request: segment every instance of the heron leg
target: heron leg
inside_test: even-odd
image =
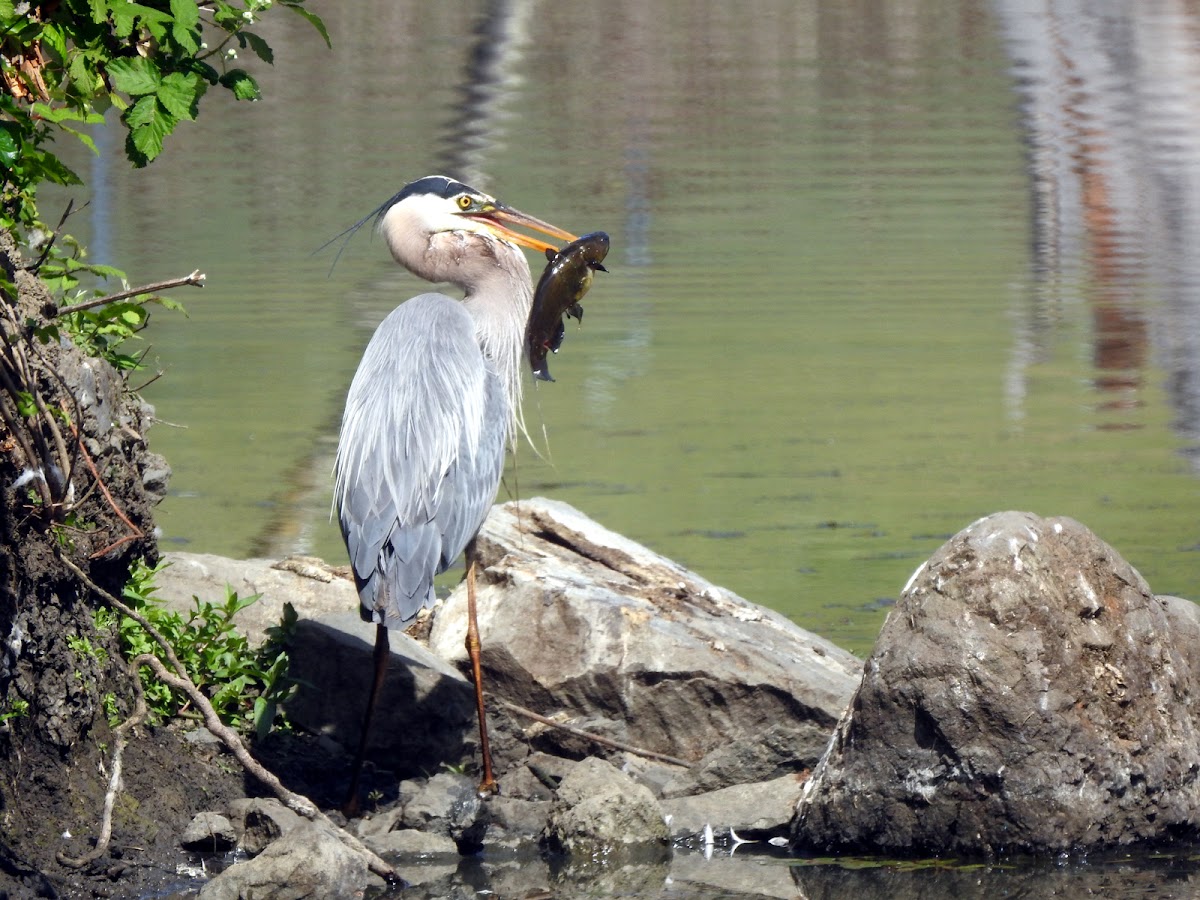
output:
[[[360,736],[360,741],[353,765],[352,776],[348,796],[342,808],[343,814],[349,819],[357,818],[360,814],[359,784],[374,710],[381,687],[386,675],[390,653],[388,630],[384,624],[377,624],[374,652],[374,675],[369,694]]]
[[[492,761],[487,730],[480,657],[481,645],[478,628],[476,606],[476,565],[474,559],[470,559],[466,573],[468,605],[468,625],[466,641],[466,647],[470,661],[475,690],[480,736],[480,747],[483,769],[483,777],[478,789],[481,795],[499,793],[499,787],[493,776]]]

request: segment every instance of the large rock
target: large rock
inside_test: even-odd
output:
[[[361,856],[348,849],[328,827],[306,822],[272,843],[257,857],[230,867],[203,887],[199,895],[202,900],[299,900],[303,898],[360,896],[371,881],[365,862]]]
[[[274,798],[241,798],[230,803],[230,812],[237,839],[237,846],[251,856],[261,853],[271,842],[303,824],[306,820]]]
[[[785,617],[747,601],[594,522],[567,505],[539,498],[494,507],[477,541],[482,571],[478,602],[485,686],[493,694],[543,714],[560,714],[589,731],[692,762],[717,757],[695,789],[713,789],[738,781],[762,780],[810,767],[817,762],[861,672],[861,661],[827,641],[801,629]],[[429,646],[438,655],[465,665],[465,589],[461,586],[435,615]],[[549,752],[578,753],[580,748],[545,744],[559,736],[548,730],[538,738]],[[757,753],[729,754],[733,746],[774,748],[767,758]],[[754,760],[753,772],[727,765],[734,756]]]
[[[559,786],[546,826],[546,841],[551,850],[585,858],[607,856],[640,844],[642,849],[657,848],[655,856],[665,858],[669,853],[667,846],[669,834],[661,808],[647,787],[638,784],[604,760],[589,757],[573,768]]]
[[[950,853],[1091,849],[1194,831],[1200,812],[1200,739],[1193,716],[1198,681],[1176,642],[1172,626],[1196,633],[1196,617],[1171,602],[1155,598],[1139,574],[1112,549],[1074,520],[1010,512],[983,518],[954,537],[917,571],[883,628],[851,706],[839,724],[829,749],[806,787],[791,828],[795,848]]]
[[[402,778],[419,776],[438,769],[440,764],[459,765],[473,760],[478,740],[473,687],[460,673],[405,633],[389,632],[390,659],[386,678],[381,688],[369,736],[367,755]],[[357,748],[374,667],[373,654],[376,625],[362,622],[357,612],[299,621],[289,648],[291,659],[290,675],[301,684],[286,706],[287,714],[300,726],[338,741],[346,748]]]
[[[785,836],[803,788],[803,777],[795,775],[786,775],[771,781],[752,784],[739,784],[707,793],[662,801],[662,808],[665,814],[672,839],[678,841],[703,835],[707,827],[723,838],[733,833],[743,839],[763,840]]]
[[[227,587],[243,598],[258,594],[259,600],[239,612],[233,619],[253,644],[261,643],[268,628],[280,624],[284,603],[291,603],[301,618],[316,618],[328,613],[349,612],[357,609],[359,600],[347,566],[332,568],[320,560],[304,557],[291,557],[281,560],[254,559],[235,560],[210,554],[174,552],[164,554],[163,559],[168,565],[156,575],[157,595],[185,616],[195,609],[195,598],[217,605],[224,602]]]

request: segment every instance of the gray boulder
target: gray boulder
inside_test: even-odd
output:
[[[560,784],[547,821],[545,836],[550,851],[585,858],[604,856],[639,845],[639,850],[648,850],[656,856],[668,856],[667,843],[669,837],[662,810],[648,788],[638,784],[604,760],[590,757],[572,768]]]
[[[727,839],[732,831],[738,838],[758,841],[786,835],[802,791],[804,779],[796,775],[786,775],[768,782],[735,785],[708,793],[661,801],[672,839],[678,841],[691,839],[703,834],[708,826],[718,838]]]
[[[548,800],[529,800],[503,796],[494,796],[487,801],[488,827],[486,841],[488,852],[503,849],[519,853],[536,847],[544,832],[553,803]]]
[[[199,812],[184,830],[180,839],[181,846],[185,849],[209,853],[226,851],[235,847],[236,837],[234,827],[230,820],[222,814],[212,811]]]
[[[202,900],[300,900],[304,898],[327,898],[360,896],[372,880],[362,857],[348,849],[330,829],[310,822],[305,822],[271,844],[257,857],[230,867],[204,886],[199,895]]]
[[[440,764],[456,765],[474,760],[478,736],[473,687],[458,671],[429,652],[426,647],[402,632],[389,633],[391,656],[369,737],[368,758],[380,761],[401,778],[415,777],[438,768]],[[285,709],[295,724],[333,739],[346,748],[356,748],[360,738],[365,708],[374,670],[373,653],[376,625],[363,622],[356,612],[299,620],[289,650],[291,661],[290,676],[301,683]]]
[[[237,838],[237,846],[251,856],[262,852],[270,843],[297,827],[306,820],[274,798],[242,798],[229,803],[231,817]]]
[[[1194,831],[1200,814],[1200,740],[1193,714],[1197,685],[1193,668],[1176,642],[1184,627],[1197,628],[1195,614],[1153,596],[1140,575],[1112,549],[1074,520],[1008,512],[981,519],[948,541],[914,576],[882,630],[858,690],[805,790],[792,824],[795,849],[941,853],[1086,850]]]
[[[373,815],[357,820],[353,827],[358,837],[378,852],[400,852],[397,848],[404,847],[404,852],[439,853],[444,851],[474,853],[480,848],[488,818],[486,806],[479,796],[475,780],[463,775],[444,772],[425,780],[407,780],[400,783],[398,801]],[[405,832],[428,835],[432,838],[426,845],[411,835],[399,836]]]
[[[827,641],[801,629],[784,616],[751,603],[598,524],[566,504],[536,498],[493,508],[477,541],[482,573],[478,601],[485,685],[492,694],[545,715],[559,714],[590,732],[692,762],[716,753],[697,784],[678,791],[713,789],[738,781],[762,780],[814,766],[861,673],[861,661]],[[434,615],[429,647],[435,654],[465,667],[466,598],[461,586]],[[539,731],[534,747],[562,755],[603,752],[595,743],[580,747],[578,739],[547,728]],[[750,768],[728,764],[737,758],[752,761]]]
[[[405,827],[443,835],[451,840],[464,852],[474,852],[479,849],[486,829],[487,816],[474,779],[458,774],[442,772],[424,781],[402,782],[400,786],[402,809],[401,824]]]
[[[375,853],[386,856],[394,863],[404,863],[420,861],[436,860],[453,866],[459,858],[459,850],[454,841],[447,836],[408,828],[402,828],[376,835],[367,845]]]
[[[261,643],[268,628],[280,624],[284,603],[291,603],[301,618],[314,618],[329,613],[357,610],[359,601],[347,567],[333,568],[320,560],[306,557],[291,557],[281,560],[254,559],[235,560],[210,554],[174,552],[162,555],[168,565],[156,575],[157,594],[171,607],[185,615],[195,608],[195,598],[216,604],[224,601],[227,587],[237,592],[242,599],[258,593],[260,599],[238,613],[234,620],[253,645]]]

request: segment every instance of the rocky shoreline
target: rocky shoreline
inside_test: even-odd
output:
[[[537,498],[494,508],[480,539],[480,629],[500,797],[478,798],[472,688],[462,673],[465,598],[455,591],[412,636],[396,635],[365,779],[365,816],[348,823],[340,813],[371,667],[373,627],[359,621],[352,584],[318,560],[242,561],[174,553],[159,594],[183,606],[226,589],[263,595],[239,624],[254,636],[278,620],[283,602],[293,602],[302,616],[289,649],[293,675],[304,684],[287,709],[296,732],[270,735],[254,754],[288,786],[328,812],[324,823],[299,816],[239,771],[201,727],[187,736],[195,777],[176,787],[187,799],[154,822],[157,793],[131,791],[140,813],[116,820],[127,837],[83,884],[28,896],[146,896],[149,883],[131,863],[146,854],[146,828],[156,828],[157,895],[235,898],[377,896],[394,891],[348,846],[338,827],[396,867],[408,897],[455,897],[464,883],[502,895],[525,896],[533,883],[555,896],[623,892],[656,897],[665,883],[697,878],[692,896],[703,896],[715,870],[688,869],[687,858],[736,849],[757,896],[793,897],[801,879],[822,894],[825,875],[748,862],[769,854],[947,855],[992,860],[1015,854],[1092,853],[1136,844],[1159,846],[1196,837],[1200,752],[1195,719],[1200,609],[1188,601],[1157,596],[1117,553],[1073,520],[1005,512],[980,520],[950,540],[913,574],[866,664],[824,640],[606,529],[566,505]],[[136,889],[132,894],[96,889],[99,876]],[[229,863],[219,874],[186,865],[196,859]]]
[[[1195,836],[1200,761],[1193,716],[1200,616],[1194,603],[1154,595],[1133,568],[1079,523],[1012,512],[987,517],[955,536],[915,573],[866,664],[778,615],[737,597],[595,523],[563,504],[537,499],[495,508],[481,537],[480,627],[502,796],[481,801],[468,774],[476,752],[470,683],[461,675],[464,598],[455,594],[436,610],[424,641],[396,635],[381,725],[370,747],[369,813],[347,827],[410,881],[429,881],[431,897],[448,888],[432,874],[484,849],[487,860],[549,860],[546,878],[659,871],[675,852],[744,844],[752,852],[837,852],[974,856],[1095,851]],[[354,744],[370,669],[371,627],[359,622],[350,585],[314,563],[230,573],[211,560],[178,555],[162,592],[216,578],[262,593],[269,622],[271,595],[304,598],[292,579],[308,579],[343,612],[304,613],[292,650],[294,673],[307,684],[288,709],[294,723],[331,749]],[[201,898],[286,896],[273,889],[311,877],[310,896],[342,896],[383,886],[331,836],[270,800],[234,801],[194,822],[189,847],[239,848],[248,856],[203,886]]]
[[[787,843],[787,831],[806,771],[816,764],[856,682],[862,662],[843,650],[604,528],[565,505],[537,499],[495,508],[478,544],[483,576],[478,601],[493,750],[503,794],[481,802],[475,790],[476,741],[472,686],[463,675],[464,598],[456,593],[438,607],[418,638],[393,634],[389,671],[368,753],[367,814],[347,827],[371,849],[405,869],[404,861],[454,860],[479,851],[517,858],[603,859],[602,870],[620,871],[627,863],[666,864],[674,846],[713,847],[737,839],[777,851]],[[352,586],[316,561],[279,565],[177,554],[160,580],[160,594],[181,605],[225,587],[264,595],[245,628],[258,635],[275,620],[284,599],[296,605],[301,617],[290,647],[292,675],[304,685],[286,709],[292,722],[335,752],[355,745],[371,670],[374,627],[359,620]],[[264,824],[280,838],[270,851],[233,867],[204,887],[201,897],[257,896],[284,871],[293,887],[302,862],[320,860],[312,872],[314,894],[341,895],[368,875],[362,865],[346,873],[315,846],[338,841],[292,815],[269,815],[238,800],[222,809],[206,810],[191,830],[203,836],[206,823],[218,823],[212,850],[240,847]]]

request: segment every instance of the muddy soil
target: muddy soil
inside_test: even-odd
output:
[[[138,728],[124,754],[122,788],[114,807],[112,843],[108,854],[81,870],[60,864],[55,855],[81,856],[94,846],[108,780],[109,757],[93,745],[71,761],[65,785],[43,775],[60,770],[57,760],[25,759],[25,771],[17,773],[21,790],[5,794],[5,844],[0,846],[0,899],[55,897],[70,900],[89,898],[164,898],[197,890],[196,871],[202,867],[210,874],[223,863],[222,855],[183,851],[179,843],[182,832],[198,811],[226,809],[228,800],[267,795],[258,783],[244,774],[238,762],[200,728],[190,732],[174,727]],[[327,748],[310,735],[271,734],[254,754],[291,789],[306,793],[326,807],[337,804],[346,790],[350,759]]]

